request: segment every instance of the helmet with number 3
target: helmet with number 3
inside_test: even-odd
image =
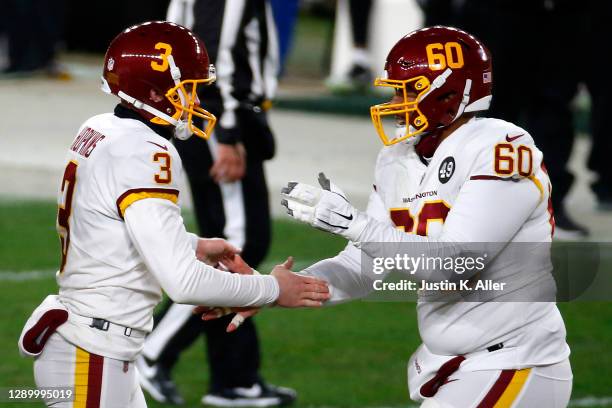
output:
[[[387,56],[383,77],[375,79],[374,86],[389,87],[395,90],[396,96],[392,102],[371,106],[371,117],[378,134],[385,145],[390,145],[438,129],[448,126],[456,120],[465,112],[473,112],[487,110],[491,102],[492,73],[491,56],[486,47],[473,36],[456,28],[437,26],[418,30],[407,35],[397,42]],[[383,116],[390,116],[400,119],[394,137],[387,135],[382,123]]]
[[[106,53],[102,81],[102,90],[117,96],[127,103],[146,119],[156,124],[176,126],[175,136],[184,139],[193,134],[206,139],[210,136],[216,120],[212,114],[200,107],[197,95],[197,86],[201,84],[211,84],[215,79],[214,67],[210,63],[204,43],[187,28],[170,22],[156,21],[135,25],[123,31],[111,43]],[[194,116],[203,119],[206,125],[201,129],[192,123]],[[183,131],[179,137],[179,128]]]

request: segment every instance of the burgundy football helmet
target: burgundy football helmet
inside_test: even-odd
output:
[[[170,22],[154,21],[135,25],[120,33],[111,43],[105,55],[102,83],[102,90],[117,96],[129,104],[146,119],[156,124],[176,126],[176,137],[185,138],[192,134],[207,139],[210,135],[217,119],[212,114],[200,107],[196,88],[200,84],[211,84],[215,79],[215,71],[209,60],[204,43],[187,28]],[[192,121],[194,116],[204,119],[205,126],[201,129],[195,126]],[[183,136],[179,136],[179,128],[190,132],[182,132]]]
[[[391,145],[418,135],[448,126],[466,112],[488,110],[491,100],[492,74],[491,55],[485,46],[473,36],[456,28],[436,26],[414,31],[397,42],[388,55],[385,66],[383,77],[375,80],[374,85],[393,88],[402,101],[379,104],[371,107],[371,117],[378,134],[385,145]],[[391,138],[386,134],[382,124],[382,118],[388,115],[405,118],[397,134]]]

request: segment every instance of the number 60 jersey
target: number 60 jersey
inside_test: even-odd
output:
[[[530,135],[523,129],[505,121],[487,118],[472,118],[440,143],[428,165],[424,164],[411,146],[404,144],[383,148],[376,165],[376,190],[372,195],[368,211],[379,220],[387,220],[406,233],[421,235],[434,242],[475,243],[509,243],[482,274],[481,279],[504,280],[516,285],[519,292],[537,284],[544,271],[550,277],[550,260],[548,251],[542,264],[530,260],[525,249],[533,243],[551,242],[554,225],[550,200],[551,187],[543,162],[543,156]],[[452,302],[445,304],[427,301],[420,297],[418,308],[419,329],[424,343],[433,353],[447,355],[458,355],[485,349],[493,344],[504,342],[507,351],[490,356],[504,361],[480,361],[484,368],[535,364],[550,364],[561,361],[570,353],[565,341],[565,328],[555,303],[522,301],[516,302]],[[364,241],[385,242],[390,238],[368,236]]]
[[[549,284],[552,278],[549,252],[516,251],[511,248],[530,248],[533,243],[549,245],[554,223],[549,205],[550,183],[542,164],[542,153],[537,149],[531,136],[521,128],[501,120],[485,118],[472,118],[440,143],[428,164],[424,164],[411,145],[400,143],[383,148],[377,159],[375,174],[376,186],[370,197],[367,213],[377,221],[370,221],[360,236],[361,250],[351,244],[336,257],[321,261],[307,268],[304,272],[331,282],[332,303],[366,296],[375,289],[375,281],[384,277],[360,266],[365,257],[395,257],[397,247],[415,259],[428,250],[443,257],[445,248],[474,247],[475,242],[501,250],[478,276],[464,277],[505,281],[515,286],[514,295],[539,293],[542,282]],[[466,369],[498,369],[551,364],[562,361],[569,355],[564,324],[556,305],[551,302],[523,301],[480,301],[466,301],[450,292],[437,291],[438,296],[448,294],[449,298],[433,301],[420,291],[417,307],[419,331],[424,344],[432,353],[445,356],[462,355],[484,350],[493,345],[503,343],[503,350],[470,359],[461,365]],[[430,272],[421,270],[412,275],[419,287],[422,281],[439,281]],[[368,245],[368,243],[402,242],[402,245]]]

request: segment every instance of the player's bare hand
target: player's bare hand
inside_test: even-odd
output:
[[[238,329],[247,318],[255,315],[259,312],[260,308],[256,307],[249,308],[245,307],[233,307],[235,308],[221,307],[197,306],[192,313],[201,315],[201,320],[208,321],[217,319],[232,313],[236,313],[226,328],[226,332],[232,332]]]
[[[225,240],[220,238],[199,238],[196,253],[197,259],[210,265],[214,266],[221,262],[225,264],[233,261],[236,255],[240,253],[240,249],[235,247]]]
[[[286,307],[318,307],[322,306],[324,302],[330,298],[330,294],[327,282],[316,278],[298,275],[291,271],[293,264],[293,258],[289,257],[284,263],[276,266],[271,273],[278,281],[280,293],[275,305]]]
[[[224,268],[233,273],[236,273],[244,275],[248,275],[259,274],[255,270],[248,265],[240,255],[236,254],[231,258],[225,258],[220,262]]]
[[[210,170],[210,175],[217,183],[222,182],[233,182],[243,178],[246,170],[246,152],[243,145],[240,142],[234,145],[218,143],[217,148],[217,155],[214,163]]]
[[[206,321],[218,319],[229,314],[236,313],[226,328],[226,332],[232,332],[238,329],[247,318],[253,316],[259,312],[260,308],[256,307],[221,307],[197,306],[192,313],[201,315],[202,320]],[[229,258],[225,258],[220,262],[220,266],[230,272],[246,275],[259,274],[245,262],[240,255],[236,254]]]

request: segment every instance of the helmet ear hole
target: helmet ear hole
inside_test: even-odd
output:
[[[449,101],[454,98],[457,94],[455,91],[450,91],[440,95],[436,98],[438,102],[445,102]]]
[[[159,91],[155,89],[151,89],[149,95],[150,100],[157,103],[162,101],[164,97],[162,93],[158,92]]]

